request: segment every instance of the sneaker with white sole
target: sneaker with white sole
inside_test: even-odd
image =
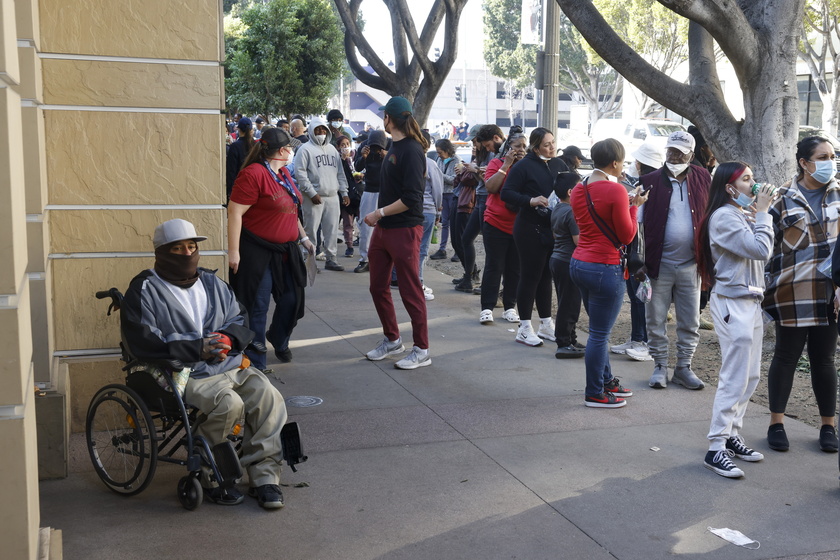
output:
[[[631,348],[633,344],[633,340],[627,340],[625,343],[617,345],[612,345],[609,349],[611,353],[618,354],[625,354],[627,349]]]
[[[404,358],[395,363],[395,369],[412,370],[417,368],[431,365],[431,361],[430,354],[428,349],[421,349],[415,346],[414,346],[411,352]]]
[[[734,452],[728,449],[724,449],[719,451],[709,450],[707,453],[704,462],[705,467],[724,477],[731,478],[739,478],[744,476],[744,472],[735,465],[731,459],[734,455]]]
[[[764,459],[764,455],[746,446],[746,445],[743,439],[740,435],[736,435],[727,439],[726,444],[726,449],[732,451],[735,457],[742,460],[750,462],[756,462]]]
[[[435,297],[433,293],[433,290],[424,285],[423,288],[424,297],[426,301],[431,301],[435,299]]]
[[[553,319],[549,318],[547,319],[541,319],[539,328],[537,334],[537,336],[541,338],[552,342],[556,342],[555,331],[555,325]]]
[[[480,324],[490,324],[494,322],[493,313],[492,309],[485,309],[480,312],[479,320]]]
[[[653,358],[650,356],[647,342],[639,341],[633,341],[630,348],[626,348],[625,354],[630,358],[636,361],[653,361]]]
[[[389,341],[386,336],[376,348],[366,354],[367,359],[373,361],[380,361],[388,356],[401,353],[406,350],[399,337],[396,341]]]
[[[517,332],[516,338],[515,342],[534,347],[543,345],[543,340],[534,332],[530,323],[521,324]]]
[[[508,322],[512,323],[516,323],[520,322],[520,318],[516,309],[512,308],[503,311],[502,318]]]

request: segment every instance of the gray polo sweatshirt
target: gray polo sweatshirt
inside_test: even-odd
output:
[[[750,223],[744,213],[738,207],[728,204],[715,210],[709,221],[709,237],[714,266],[715,283],[711,291],[722,296],[731,298],[752,297],[762,300],[765,288],[764,273],[765,264],[772,254],[774,239],[772,218],[768,212],[760,212],[755,215],[755,224]]]

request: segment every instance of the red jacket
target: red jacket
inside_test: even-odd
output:
[[[588,190],[597,214],[615,234],[621,243],[629,244],[637,233],[637,207],[630,205],[627,191],[623,184],[602,180],[589,183]],[[578,244],[572,256],[577,260],[592,263],[616,265],[620,264],[620,256],[618,251],[593,220],[588,208],[584,184],[580,183],[571,192],[570,200],[574,215],[580,231]]]

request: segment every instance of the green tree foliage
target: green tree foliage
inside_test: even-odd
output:
[[[521,0],[483,0],[485,30],[484,58],[492,75],[511,81],[518,88],[523,88],[534,83],[537,45],[522,45],[521,40]]]
[[[229,107],[241,112],[283,115],[320,113],[326,110],[334,81],[340,76],[344,55],[341,32],[338,19],[328,0],[270,0],[264,3],[256,3],[243,10],[239,18],[228,16],[225,23],[225,39],[227,76],[225,82]]]

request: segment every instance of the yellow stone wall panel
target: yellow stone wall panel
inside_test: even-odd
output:
[[[50,59],[42,60],[45,103],[57,105],[163,108],[222,109],[222,83],[219,65],[196,65]],[[117,133],[119,127],[113,127],[106,132]]]
[[[193,60],[219,60],[220,42],[220,2],[203,0],[182,0],[175,2],[167,0],[40,0],[40,17],[43,52],[70,53],[95,55]]]
[[[53,310],[56,351],[87,349],[118,348],[120,339],[118,315],[106,316],[108,300],[96,300],[95,292],[115,287],[125,293],[132,278],[141,271],[153,266],[155,260],[151,257],[62,259],[53,259],[50,264],[54,306]],[[220,277],[225,277],[225,256],[202,256],[200,266],[211,269],[219,269]]]
[[[121,113],[90,111],[45,110],[46,146],[50,204],[221,204],[225,197],[223,170],[224,156],[222,115],[139,113]]]
[[[4,419],[0,424],[0,443],[5,451],[0,456],[0,470],[8,482],[4,486],[4,501],[8,504],[0,509],[0,540],[3,558],[16,559],[38,559],[38,528],[40,521],[38,497],[36,430],[33,396],[27,399],[24,418]]]
[[[108,384],[115,383],[125,384],[125,372],[121,369],[124,364],[116,359],[87,362],[68,362],[69,380],[71,388],[69,405],[70,411],[70,432],[81,432],[85,431],[86,412],[92,398],[99,389]]]
[[[21,118],[20,97],[12,88],[0,87],[0,257],[4,265],[0,268],[0,295],[16,293],[23,279],[26,265],[27,248],[25,230],[25,206],[23,160],[23,148],[20,140]]]
[[[153,252],[152,237],[155,227],[165,221],[175,218],[185,219],[193,223],[198,234],[209,238],[201,243],[199,248],[203,251],[212,250],[225,250],[223,235],[223,208],[218,209],[186,210],[170,209],[160,210],[55,210],[50,212],[51,244],[50,253],[94,252]]]

